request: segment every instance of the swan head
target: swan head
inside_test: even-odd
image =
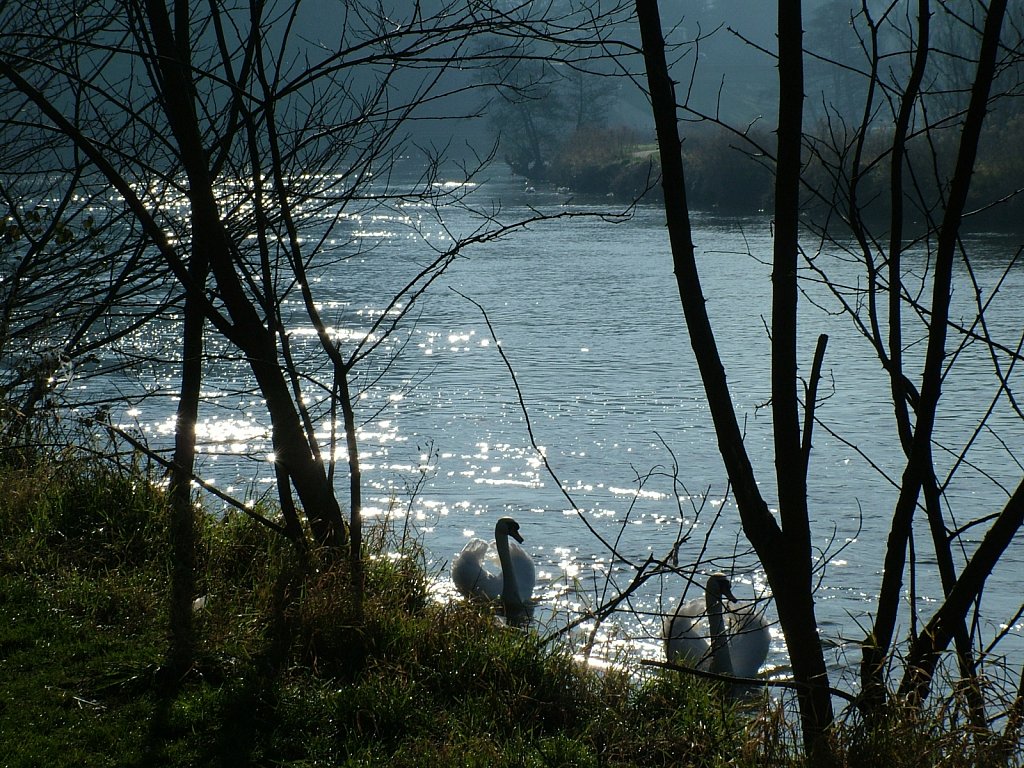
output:
[[[720,602],[723,596],[731,602],[737,602],[731,590],[731,583],[727,576],[723,573],[714,573],[709,576],[706,585],[706,605],[710,606],[714,602]]]
[[[521,544],[525,542],[519,531],[520,527],[517,521],[510,517],[502,517],[497,522],[495,526],[495,540],[503,536],[509,536]]]

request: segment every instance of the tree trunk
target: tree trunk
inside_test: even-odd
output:
[[[773,553],[771,558],[762,557],[775,596],[796,679],[806,685],[799,695],[805,741],[813,763],[823,759],[827,751],[824,731],[832,722],[833,712],[824,657],[821,649],[813,602],[813,558],[807,500],[807,467],[802,444],[798,396],[797,327],[800,194],[802,163],[804,89],[801,0],[779,0],[778,11],[779,118],[778,122],[774,204],[775,231],[772,279],[771,377],[774,448],[782,534],[779,548],[770,548],[765,540],[757,550]],[[803,437],[810,446],[810,433]]]
[[[918,637],[911,644],[899,693],[914,705],[920,704],[928,694],[932,678],[939,658],[964,622],[970,607],[980,593],[989,575],[1002,555],[1024,525],[1024,481],[1018,486],[968,562],[952,590]],[[1000,0],[993,0],[991,7],[997,5]]]
[[[191,484],[195,465],[196,427],[202,379],[204,316],[194,288],[185,292],[183,315],[182,370],[175,421],[174,459],[170,485],[171,515],[169,530],[171,558],[170,635],[168,666],[175,680],[179,679],[194,665],[196,650],[192,605],[196,595],[196,582],[198,523],[192,496]],[[194,248],[189,266],[192,287],[205,286],[208,274],[208,264],[201,250]],[[175,21],[180,30],[188,22],[188,4],[182,0],[175,0]],[[186,64],[190,64],[188,49],[179,52]]]
[[[178,144],[181,158],[188,181],[193,225],[193,238],[208,260],[221,298],[232,321],[229,339],[245,353],[270,413],[275,456],[293,483],[316,538],[323,545],[345,546],[348,542],[346,527],[325,468],[313,455],[285,378],[279,367],[273,333],[262,322],[236,271],[228,238],[220,219],[206,151],[203,146],[194,106],[193,89],[189,70],[179,55],[179,46],[185,46],[187,41],[175,41],[165,5],[159,0],[145,0],[148,21],[157,56],[161,94],[169,124]]]
[[[978,67],[964,124],[954,171],[939,233],[934,272],[927,348],[912,444],[888,538],[877,615],[872,631],[864,641],[861,668],[862,686],[869,695],[868,702],[878,703],[883,697],[885,660],[891,647],[901,598],[907,547],[916,506],[923,487],[935,481],[932,452],[932,437],[940,399],[946,358],[946,344],[952,289],[953,265],[990,90],[994,76],[1006,0],[992,0],[986,17]],[[954,588],[946,600],[953,599]],[[964,571],[957,583],[967,576]]]
[[[810,574],[810,550],[805,497],[790,503],[783,521],[795,530],[781,529],[760,494],[732,404],[726,376],[706,310],[694,254],[677,124],[674,88],[667,69],[657,0],[637,0],[636,4],[659,147],[667,221],[678,288],[689,335],[702,378],[719,445],[737,501],[744,531],[761,559],[774,595],[797,682],[801,684],[798,694],[804,736],[809,754],[815,759],[828,753],[824,734],[833,718],[827,671],[817,631]],[[796,461],[785,469],[800,476],[793,481],[780,477],[792,496],[806,484],[796,410],[795,344],[790,336],[791,351],[781,365],[790,372],[790,421],[785,446],[795,445]],[[795,330],[795,261],[791,267],[777,266],[777,273],[790,279],[776,302],[780,309],[787,305],[793,317],[778,322]],[[786,258],[796,259],[795,213],[788,214],[791,251]],[[799,116],[796,121],[796,183],[799,179]],[[786,183],[793,186],[793,178],[788,174]],[[799,30],[799,3],[795,29]],[[795,88],[802,99],[800,84]]]
[[[170,485],[171,515],[169,530],[171,558],[170,641],[168,665],[175,679],[180,678],[194,664],[196,649],[192,604],[196,594],[196,577],[198,530],[197,512],[193,503],[191,483],[194,472],[196,435],[195,431],[202,378],[202,362],[204,317],[192,294],[186,293],[183,322],[182,370],[175,426],[175,451]],[[189,269],[197,285],[205,283],[206,265],[195,252]]]

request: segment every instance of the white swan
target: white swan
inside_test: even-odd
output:
[[[525,606],[531,598],[536,579],[535,565],[531,557],[519,544],[525,541],[519,532],[520,525],[511,517],[501,517],[495,525],[495,538],[492,552],[486,541],[476,538],[470,540],[452,562],[451,571],[452,580],[459,592],[465,596],[493,600],[501,599],[505,607],[506,617],[518,621],[525,612]],[[500,570],[495,574],[485,566],[485,557],[496,554]]]
[[[755,610],[753,603],[728,608],[728,621],[722,597],[736,604],[729,580],[724,574],[716,573],[708,577],[704,596],[680,604],[673,615],[665,617],[663,624],[663,635],[667,659],[672,662],[683,662],[718,673],[748,678],[755,677],[767,657],[770,643],[769,625],[763,614]],[[705,616],[710,633],[702,627]]]

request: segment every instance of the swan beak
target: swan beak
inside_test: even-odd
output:
[[[519,530],[510,530],[509,535],[516,540],[520,544],[524,543],[524,539],[518,531]]]
[[[722,591],[722,595],[726,598],[732,603],[738,602],[731,591],[731,587],[727,586],[723,586]]]

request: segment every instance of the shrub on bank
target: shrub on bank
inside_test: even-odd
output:
[[[642,141],[643,137],[638,132],[625,128],[579,129],[563,142],[544,171],[544,180],[556,186],[569,189],[572,193],[587,196],[613,197],[621,201],[640,199],[656,187],[658,178],[657,150],[655,146]]]
[[[569,189],[575,194],[611,197],[620,201],[645,200],[654,201],[661,198],[660,167],[657,145],[635,130],[616,128],[579,130],[564,142],[538,180]],[[770,204],[772,188],[771,170],[748,148],[726,133],[702,131],[688,137],[682,146],[689,206],[696,211],[718,211],[731,214],[752,214],[762,211]]]

